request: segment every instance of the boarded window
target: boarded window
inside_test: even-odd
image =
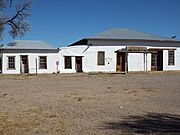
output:
[[[66,56],[64,57],[65,65],[65,69],[72,69],[72,64],[71,57],[70,56]]]
[[[8,69],[11,69],[9,70],[14,69],[15,69],[15,56],[8,56]]]
[[[103,51],[99,51],[98,54],[97,58],[98,56],[97,60],[98,58],[97,62],[97,65],[105,65],[105,52]]]
[[[174,50],[169,50],[168,53],[168,65],[175,65],[174,54]]]
[[[47,69],[47,57],[45,56],[39,56],[39,69]]]

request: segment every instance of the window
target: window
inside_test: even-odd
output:
[[[174,56],[174,50],[169,50],[168,53],[168,65],[175,65]]]
[[[157,66],[157,54],[156,53],[152,53],[152,63],[151,61],[152,65],[151,63],[152,66]]]
[[[47,57],[45,56],[39,56],[39,69],[47,69]]]
[[[8,69],[11,69],[9,70],[14,69],[15,69],[15,56],[8,56]]]
[[[105,65],[105,52],[103,51],[99,51],[98,54],[97,58],[98,57],[97,65]]]
[[[71,58],[70,56],[66,56],[64,57],[65,61],[65,69],[72,69],[72,65]]]

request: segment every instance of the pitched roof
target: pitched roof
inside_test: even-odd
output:
[[[140,40],[148,40],[169,41],[180,41],[180,40],[178,40],[171,38],[158,35],[152,34],[141,32],[135,30],[124,28],[118,28],[114,29],[111,29],[97,34],[93,36],[88,37],[85,39],[111,39],[124,40],[128,39],[126,40],[133,40],[131,39]]]
[[[47,43],[43,41],[26,40],[17,40],[15,41],[14,41],[8,44],[1,47],[3,49],[58,49],[54,47]]]

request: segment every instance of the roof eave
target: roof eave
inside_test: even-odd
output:
[[[91,38],[83,38],[86,40],[110,40],[123,41],[151,41],[155,42],[153,41],[164,42],[171,42],[180,43],[180,40],[163,40],[149,39],[123,39],[109,38],[93,38],[89,37]]]
[[[55,53],[59,52],[59,49],[20,49],[6,48],[0,48],[0,52],[3,53],[9,53],[7,52],[12,53],[17,53],[21,52],[26,53],[37,53],[44,52],[51,53]]]

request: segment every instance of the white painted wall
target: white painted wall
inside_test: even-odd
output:
[[[151,71],[151,53],[148,53],[147,56],[147,67],[148,71]]]
[[[37,72],[38,74],[45,73],[52,73],[57,72],[56,60],[57,61],[59,61],[59,58],[57,53],[3,53],[3,68],[2,73],[5,74],[20,74],[20,56],[23,55],[28,55],[29,72],[31,74],[35,74],[36,72],[36,58],[37,60],[37,67],[38,65]],[[47,56],[47,69],[39,69],[39,56]],[[15,69],[11,70],[8,69],[8,56],[15,56]]]
[[[60,53],[59,51],[60,65],[60,72],[63,73],[76,73],[75,64],[75,57],[78,56],[82,56],[82,66],[83,72],[116,72],[116,55],[115,51],[119,50],[120,49],[125,48],[125,46],[94,46],[82,45],[84,46],[78,45],[80,46],[74,46],[61,48]],[[97,63],[97,52],[100,51],[105,51],[105,65],[101,66],[98,66]],[[64,56],[71,56],[72,58],[72,69],[65,69],[64,60]]]
[[[125,48],[125,46],[91,46],[85,53],[83,71],[86,72],[116,72],[116,55],[115,51],[119,50],[120,49]],[[105,53],[105,65],[101,66],[97,65],[97,57],[98,51],[104,51]]]
[[[60,48],[59,54],[58,55],[60,63],[60,73],[76,73],[76,69],[75,68],[76,64],[75,59],[76,56],[82,56],[82,63],[84,64],[84,58],[85,54],[83,53],[84,51],[88,46],[86,45],[82,45],[78,46],[73,46]],[[71,56],[72,66],[72,68],[70,69],[65,69],[65,56]],[[84,65],[82,66],[84,67]]]
[[[60,55],[60,73],[76,73],[75,64],[75,56],[73,56],[71,57],[72,67],[71,69],[65,69],[65,60],[63,55]]]
[[[163,53],[163,70],[167,71],[174,70],[180,70],[180,48],[177,48],[175,51],[175,65],[168,65],[168,50],[164,50]]]
[[[143,54],[145,53],[129,53],[128,56],[128,71],[138,71],[142,72],[151,71],[151,54],[149,53],[146,55]]]
[[[129,53],[128,56],[128,71],[146,71],[146,55],[145,57],[143,53]],[[145,59],[145,63],[144,61]]]
[[[82,58],[83,64],[83,72],[116,72],[116,55],[115,51],[127,47],[125,46],[90,46],[83,54],[83,51],[89,46],[83,46],[79,45],[79,46],[66,47],[61,50],[59,54],[60,62],[61,63],[60,70],[61,73],[76,73],[75,64],[75,57],[78,56],[83,56],[83,60]],[[129,53],[128,56],[128,71],[146,71],[146,66],[149,72],[150,70],[151,72],[151,53],[148,53],[147,56],[147,63],[146,61],[146,54],[144,59],[144,53]],[[175,52],[175,66],[168,66],[168,51],[166,50],[165,49],[163,55],[164,61],[163,69],[166,70],[180,70],[180,48],[178,48]],[[97,52],[99,51],[104,51],[105,53],[105,65],[101,66],[98,66],[97,63]],[[64,56],[72,56],[72,69],[64,69]],[[150,48],[161,48],[159,49],[166,48],[164,47],[147,47]],[[166,47],[168,49],[170,48],[174,49],[176,47]],[[144,61],[145,58],[145,63]]]
[[[35,60],[37,57],[37,62],[39,65],[39,56],[47,56],[47,69],[39,69],[38,67],[38,73],[52,73],[57,72],[57,68],[56,61],[60,61],[59,62],[58,70],[62,73],[76,73],[75,64],[75,57],[78,56],[82,56],[82,66],[83,72],[116,72],[116,55],[115,51],[120,50],[118,49],[126,48],[126,46],[94,46],[82,45],[84,46],[78,45],[80,46],[74,46],[61,48],[61,50],[57,53],[4,53],[1,55],[3,59],[2,60],[3,69],[2,67],[2,73],[7,74],[20,74],[20,56],[23,55],[28,55],[29,63],[29,73],[33,74],[36,73],[36,67]],[[142,53],[129,53],[128,56],[128,71],[144,71],[144,67],[147,68],[144,64],[144,54]],[[177,48],[175,52],[175,65],[173,66],[169,66],[168,63],[168,50],[164,50],[163,53],[163,70],[180,70],[180,48]],[[98,66],[97,63],[97,52],[99,51],[104,51],[105,53],[105,65],[103,66]],[[15,63],[16,69],[14,70],[9,70],[7,69],[8,65],[8,61],[7,57],[9,56],[15,56]],[[72,58],[72,69],[65,69],[64,60],[64,56],[71,56]],[[147,63],[148,71],[151,71],[151,55],[152,54],[148,53],[147,58]],[[156,48],[154,47],[147,47],[150,48]],[[160,47],[155,47],[158,48],[162,48]],[[175,48],[174,46],[173,49]],[[146,64],[146,60],[145,63]]]
[[[152,47],[148,47],[149,50],[149,48],[160,49],[164,49],[163,52],[163,71],[169,71],[176,70],[180,70],[180,47],[162,47],[164,46],[160,47],[154,47],[150,46]],[[168,65],[168,49],[175,49],[175,65]],[[147,66],[150,68],[149,71],[151,71],[151,66],[151,62],[150,63],[149,62],[150,66]],[[151,61],[151,59],[151,55],[150,55],[148,60]]]

